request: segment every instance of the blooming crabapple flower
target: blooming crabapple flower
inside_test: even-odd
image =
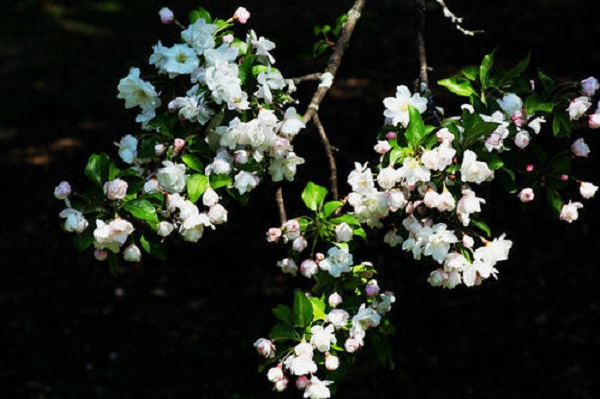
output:
[[[331,247],[328,252],[328,257],[323,260],[319,263],[319,267],[323,270],[329,272],[332,276],[337,278],[341,276],[342,273],[350,272],[353,261],[353,256],[347,251],[343,249],[336,247]]]
[[[332,381],[320,381],[317,377],[313,375],[310,380],[310,382],[306,389],[304,393],[304,398],[315,399],[327,399],[331,397],[330,389],[326,387],[334,382]]]
[[[96,222],[96,228],[93,233],[95,241],[94,244],[96,248],[103,249],[107,249],[114,253],[118,253],[121,247],[126,241],[128,237],[134,230],[133,225],[128,221],[121,219],[116,219],[109,222],[108,224],[103,221],[98,219]]]
[[[346,223],[342,222],[335,227],[336,239],[337,242],[348,242],[352,240],[353,235],[353,231],[351,227]]]
[[[429,187],[428,189],[425,195],[424,194],[423,203],[429,208],[437,208],[439,201],[440,194],[439,194]]]
[[[95,249],[94,254],[95,259],[99,261],[103,261],[107,259],[108,255],[108,251],[104,249]]]
[[[306,127],[303,117],[299,115],[294,107],[290,107],[285,112],[283,120],[279,129],[280,133],[287,137],[292,137],[298,134],[300,130]]]
[[[135,244],[131,244],[125,249],[123,254],[124,260],[131,262],[139,262],[141,259],[141,252],[139,248]]]
[[[468,226],[470,221],[469,214],[481,212],[481,203],[485,204],[485,200],[481,198],[476,197],[475,192],[469,189],[463,189],[462,191],[463,197],[458,201],[457,208],[457,215],[463,224],[463,226]]]
[[[321,352],[325,352],[329,351],[331,344],[336,344],[337,340],[334,331],[334,325],[329,325],[324,328],[323,326],[315,325],[311,329],[312,336],[310,342],[312,346]]]
[[[496,100],[501,109],[507,114],[511,116],[515,114],[516,111],[522,110],[523,106],[523,102],[521,98],[517,95],[513,93],[508,93],[500,100]]]
[[[430,170],[424,166],[415,158],[409,157],[403,159],[403,165],[398,171],[398,177],[405,180],[406,185],[410,186],[414,186],[418,182],[429,182],[431,177]]]
[[[546,121],[544,117],[539,117],[535,118],[528,123],[528,127],[532,129],[535,134],[539,134],[541,130],[541,123],[545,123]]]
[[[308,386],[309,382],[308,378],[305,376],[299,376],[296,380],[296,386],[298,390],[303,390]]]
[[[292,244],[292,249],[297,252],[301,252],[306,248],[308,244],[307,241],[304,236],[301,235],[294,240]]]
[[[363,303],[356,314],[352,319],[352,326],[350,330],[350,336],[361,341],[364,338],[366,329],[377,327],[380,323],[381,317],[374,309],[366,307]]]
[[[160,70],[172,77],[180,75],[189,75],[199,68],[199,59],[194,49],[186,44],[176,44],[172,47],[163,49],[162,55],[164,58]]]
[[[296,156],[295,152],[290,152],[285,158],[273,160],[269,166],[268,170],[271,175],[274,182],[281,181],[285,178],[286,180],[291,181],[294,179],[298,165],[304,164],[304,159],[300,157]]]
[[[388,141],[386,140],[379,140],[377,145],[374,146],[374,150],[378,153],[382,155],[386,153],[391,150],[391,147]]]
[[[301,263],[300,267],[300,271],[303,276],[307,278],[311,278],[319,271],[317,263],[310,259],[306,259]]]
[[[182,150],[186,143],[185,140],[184,140],[180,138],[175,138],[174,141],[174,151],[178,152]]]
[[[174,20],[174,15],[173,11],[166,7],[163,7],[159,12],[160,19],[163,24],[171,24]]]
[[[156,144],[154,148],[156,156],[159,157],[163,155],[166,149],[166,146],[163,144]]]
[[[533,200],[535,196],[532,188],[524,188],[519,192],[518,196],[521,202],[525,203]]]
[[[207,22],[202,18],[199,19],[182,32],[181,35],[184,41],[194,48],[199,55],[203,54],[205,50],[214,48],[215,44],[213,37],[213,34],[217,31],[218,27],[215,25],[205,23]]]
[[[325,366],[327,370],[332,371],[336,370],[339,366],[339,358],[336,356],[332,356],[328,351],[325,355]]]
[[[559,218],[564,221],[571,223],[578,219],[578,209],[583,208],[583,204],[579,202],[575,202],[569,201],[569,203],[563,205]]]
[[[104,192],[108,199],[114,200],[118,200],[123,199],[127,194],[128,184],[126,181],[117,178],[117,179],[110,181],[105,183],[103,187]]]
[[[455,208],[456,204],[455,200],[452,194],[444,186],[444,189],[441,195],[439,195],[437,208],[439,212],[451,211]]]
[[[522,127],[523,125],[527,120],[527,115],[523,112],[519,110],[514,113],[511,118],[516,126],[518,127]]]
[[[282,226],[285,232],[284,235],[287,240],[294,240],[300,236],[301,232],[301,227],[299,221],[296,219],[292,219],[285,222]]]
[[[465,248],[472,248],[474,244],[474,239],[470,236],[466,234],[463,234],[462,243]]]
[[[320,78],[320,83],[318,87],[330,88],[332,86],[333,82],[333,76],[330,72],[326,72],[322,74]]]
[[[165,221],[162,221],[158,223],[157,234],[162,237],[166,237],[170,235],[173,232],[174,228],[173,224],[169,222]]]
[[[588,146],[584,141],[582,138],[579,138],[571,145],[571,149],[574,155],[580,157],[587,157],[590,152],[590,150]]]
[[[282,366],[283,365],[279,364],[277,366],[270,369],[269,370],[267,374],[267,377],[269,381],[275,383],[275,382],[283,380],[285,377],[282,370]]]
[[[162,163],[164,167],[158,169],[156,174],[158,182],[164,189],[166,191],[170,193],[178,193],[183,191],[186,185],[187,177],[185,174],[186,168],[184,164],[177,164],[170,161],[163,161]]]
[[[333,309],[326,315],[326,322],[328,322],[336,328],[334,329],[339,329],[344,327],[347,325],[349,318],[348,312],[342,309]]]
[[[378,294],[379,296],[380,288],[376,280],[372,280],[365,286],[366,295],[368,298],[372,298],[377,296]]]
[[[424,152],[421,157],[421,161],[425,167],[434,170],[442,171],[446,169],[453,161],[456,151],[451,145],[451,141],[447,140],[442,142],[442,144],[432,150]]]
[[[70,195],[72,191],[71,187],[69,183],[65,181],[63,181],[55,188],[54,193],[55,198],[59,199],[60,200],[66,200]]]
[[[352,186],[352,191],[358,193],[362,194],[366,194],[370,193],[375,190],[372,174],[370,168],[367,168],[367,162],[363,166],[359,163],[355,163],[355,168],[348,176],[348,183]]]
[[[353,353],[362,347],[362,346],[361,342],[357,339],[350,337],[345,342],[344,347],[347,353]]]
[[[138,140],[134,136],[130,135],[125,135],[120,141],[117,145],[119,148],[118,153],[121,158],[125,163],[130,164],[134,162],[137,157],[137,150]]]
[[[474,259],[481,259],[493,265],[497,262],[504,261],[508,259],[509,252],[512,246],[512,241],[505,239],[506,234],[502,234],[501,236],[495,239],[491,242],[486,242],[484,246],[477,249],[474,254]],[[485,275],[484,278],[488,278]]]
[[[587,97],[578,97],[571,101],[569,106],[567,110],[569,114],[571,120],[576,120],[580,118],[587,110],[591,105],[591,103]]]
[[[145,183],[143,187],[143,192],[148,194],[161,192],[161,190],[160,186],[155,178],[152,178],[145,182]]]
[[[312,359],[312,351],[310,356],[306,355],[291,356],[287,358],[284,362],[285,367],[293,374],[297,376],[304,375],[317,372],[317,367],[316,363]]]
[[[71,208],[67,208],[62,211],[59,214],[60,217],[66,219],[64,226],[65,231],[70,232],[80,233],[84,231],[88,226],[88,222],[85,218],[81,212]]]
[[[277,262],[277,266],[281,268],[283,273],[285,273],[290,274],[294,276],[296,275],[298,270],[298,266],[296,264],[293,259],[287,258]]]
[[[250,17],[250,13],[247,9],[243,7],[239,7],[235,12],[233,18],[235,20],[242,24],[245,24]]]
[[[289,381],[287,378],[287,377],[284,376],[284,378],[274,383],[274,389],[279,392],[282,392],[286,390],[287,389],[287,385]]]
[[[276,48],[275,43],[263,37],[257,38],[255,31],[251,30],[248,35],[252,46],[256,51],[256,55],[267,58],[270,64],[274,64],[275,60],[273,56],[268,52]]]
[[[581,194],[583,198],[588,199],[593,198],[595,194],[598,189],[598,186],[588,182],[580,182],[580,188],[579,186],[580,194]]]
[[[437,141],[442,143],[447,142],[452,143],[455,137],[453,133],[451,133],[448,128],[443,128],[437,131],[436,134]]]
[[[246,164],[248,161],[248,152],[244,150],[238,150],[234,152],[234,159],[235,163],[242,164]]]
[[[264,338],[260,338],[253,344],[259,354],[260,355],[266,358],[274,358],[275,356],[276,347],[272,341]]]
[[[234,177],[234,186],[241,195],[252,190],[258,185],[259,181],[259,177],[254,173],[250,173],[245,171],[241,171]]]
[[[228,212],[221,204],[216,204],[212,206],[211,206],[208,212],[208,217],[210,220],[210,222],[216,225],[222,224],[226,222],[227,222],[227,218]]]
[[[425,242],[423,254],[427,256],[430,256],[439,263],[443,262],[450,249],[450,244],[458,243],[458,238],[454,235],[454,231],[450,230],[447,230],[447,225],[440,223],[433,226],[432,228],[426,227],[422,230],[420,236]]]
[[[234,38],[235,37],[231,34],[229,34],[222,37],[223,44],[224,43],[225,43],[229,44],[233,42]]]
[[[390,247],[394,247],[402,243],[403,241],[403,237],[397,234],[395,230],[390,230],[385,234],[384,239],[384,243],[388,244]]]
[[[277,228],[270,228],[266,234],[267,236],[267,241],[270,242],[277,242],[280,238],[282,234],[282,233],[281,229]]]
[[[388,140],[392,140],[396,138],[396,133],[392,131],[391,131],[387,133],[386,132],[386,137]]]
[[[590,129],[596,129],[600,128],[600,112],[597,111],[597,112],[588,116],[589,118],[588,125]]]
[[[448,277],[448,275],[443,269],[439,268],[438,269],[430,273],[430,275],[427,279],[427,281],[431,286],[436,287],[442,286],[444,282]]]
[[[406,86],[402,85],[397,87],[396,97],[391,97],[385,98],[383,102],[386,108],[384,112],[384,116],[391,119],[391,124],[396,125],[400,123],[403,127],[407,128],[409,121],[409,105],[415,107],[421,114],[425,112],[427,108],[427,99],[423,98],[422,99],[418,93],[413,94],[412,97],[409,89]]]
[[[343,304],[343,299],[341,295],[339,293],[335,292],[328,297],[328,303],[330,307],[335,308],[341,304],[342,302]]]
[[[202,196],[202,202],[204,206],[210,207],[217,204],[219,200],[219,197],[215,190],[208,186]]]
[[[400,179],[398,172],[390,166],[382,169],[378,174],[377,181],[380,187],[384,189],[389,189],[393,188]]]
[[[581,81],[582,93],[588,97],[592,97],[595,93],[600,87],[600,85],[595,77],[590,77],[586,79]]]
[[[374,302],[372,305],[379,314],[383,314],[388,313],[391,309],[392,304],[396,302],[396,298],[393,292],[387,291],[380,295],[380,301],[377,303]]]
[[[140,78],[140,70],[137,68],[131,68],[128,76],[120,80],[118,87],[119,94],[118,92],[117,98],[125,100],[125,107],[129,109],[139,105],[142,110],[153,110],[160,106],[161,102],[155,89],[151,83],[145,81]]]
[[[523,130],[523,131],[518,132],[515,137],[515,144],[518,148],[523,149],[529,145],[530,137],[530,136],[528,132]]]
[[[489,168],[488,165],[484,162],[477,161],[477,157],[475,153],[469,149],[464,152],[463,159],[460,170],[462,182],[473,182],[479,184],[485,181],[493,180],[494,174]]]

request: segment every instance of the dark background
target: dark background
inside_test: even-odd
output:
[[[299,61],[297,56],[311,46],[312,25],[328,23],[351,6],[351,1],[246,1],[241,4],[223,1],[79,1],[0,0],[0,162],[1,199],[0,248],[0,398],[250,398],[299,397],[271,393],[270,383],[256,372],[259,360],[251,343],[267,333],[274,320],[269,310],[276,302],[289,302],[297,280],[281,277],[275,264],[282,251],[264,242],[264,231],[278,222],[271,186],[254,191],[249,207],[230,206],[230,224],[207,235],[198,245],[172,245],[169,262],[146,261],[114,277],[89,254],[77,256],[67,235],[59,230],[61,205],[51,197],[54,186],[63,179],[84,186],[83,167],[90,152],[115,151],[112,143],[125,134],[137,132],[133,117],[116,98],[116,85],[132,65],[143,66],[156,40],[176,37],[177,29],[160,25],[156,13],[164,4],[182,16],[199,4],[221,17],[230,16],[238,5],[244,5],[253,13],[248,25],[278,43],[277,64],[287,78],[323,69],[324,60]],[[396,326],[394,371],[373,367],[364,358],[339,390],[339,398],[598,398],[600,334],[595,326],[600,319],[598,246],[600,214],[597,200],[586,201],[581,220],[571,225],[554,220],[541,205],[523,213],[515,198],[490,188],[485,214],[497,234],[504,232],[515,241],[510,261],[500,264],[500,279],[473,289],[440,290],[425,283],[428,270],[398,252],[376,247],[363,255],[381,268],[380,283],[398,295],[392,318]],[[596,1],[573,0],[487,1],[449,0],[452,9],[467,19],[466,27],[487,31],[474,39],[459,35],[437,11],[428,13],[427,40],[432,81],[452,75],[498,46],[499,64],[512,65],[532,50],[532,63],[560,79],[582,79],[600,72],[599,24],[592,8]],[[369,0],[334,86],[320,112],[334,145],[341,149],[339,161],[343,177],[355,160],[371,160],[374,135],[382,120],[382,99],[393,94],[398,83],[411,85],[418,71],[413,32],[412,1]],[[326,162],[315,131],[311,126],[296,140],[297,152],[310,160],[299,172],[298,182],[314,181],[326,185]],[[581,161],[578,177],[597,182],[598,160]],[[583,133],[595,156],[600,144],[597,131]],[[301,183],[285,187],[291,210]],[[434,88],[438,103],[453,109],[442,89]],[[298,94],[304,100],[314,87],[309,84]]]

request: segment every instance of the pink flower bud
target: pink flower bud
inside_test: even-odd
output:
[[[309,383],[309,382],[308,378],[304,375],[300,376],[296,379],[296,386],[298,390],[304,390],[307,386]]]
[[[521,202],[526,203],[531,201],[535,198],[534,192],[532,188],[524,188],[519,192],[518,196]]]
[[[593,113],[595,114],[591,114],[587,117],[589,117],[588,125],[590,129],[596,129],[600,128],[600,113]]]
[[[474,244],[474,240],[471,236],[464,234],[462,239],[462,243],[465,248],[472,248]]]
[[[339,366],[339,358],[336,356],[332,356],[328,351],[325,355],[325,366],[327,370],[332,371],[336,370]]]
[[[530,164],[526,166],[526,171],[528,172],[532,172],[534,169],[534,165],[532,164]]]
[[[184,147],[186,143],[185,140],[179,138],[175,138],[174,141],[174,150],[178,152]]]
[[[348,338],[345,342],[344,346],[346,351],[349,353],[353,353],[362,347],[359,341],[353,338]]]
[[[310,259],[306,259],[301,263],[300,267],[300,271],[303,276],[307,278],[312,278],[318,271],[318,266],[314,261]]]
[[[391,147],[388,141],[384,140],[380,140],[377,145],[374,146],[374,149],[377,153],[382,154],[382,155],[391,150]]]
[[[239,7],[236,11],[233,17],[234,20],[238,20],[239,23],[244,24],[245,24],[250,17],[250,13],[247,9],[243,7]]]
[[[234,152],[234,161],[239,164],[246,164],[248,161],[248,152],[244,150],[239,150]]]
[[[270,242],[278,242],[282,234],[282,233],[281,229],[277,228],[270,228],[267,233],[267,241]]]
[[[254,346],[259,354],[260,355],[266,358],[274,358],[275,356],[275,348],[276,350],[274,343],[270,340],[263,338],[259,338],[254,344]]]
[[[328,303],[330,307],[335,308],[341,304],[342,304],[343,300],[342,296],[336,292],[335,292],[331,294],[328,299]]]
[[[174,13],[169,8],[165,7],[163,7],[159,12],[160,19],[163,24],[171,24],[174,20]]]
[[[54,193],[55,198],[59,199],[60,200],[66,200],[72,192],[71,187],[69,183],[65,181],[63,181],[55,188]]]
[[[315,255],[315,259],[317,262],[317,263],[325,259],[325,258],[324,254],[320,253],[316,253]]]
[[[560,176],[560,180],[563,181],[567,181],[569,180],[569,176],[565,174],[563,174]]]
[[[228,44],[233,42],[234,38],[235,37],[231,34],[230,34],[223,36],[222,39],[224,43],[228,43]]]
[[[511,118],[516,126],[519,127],[521,127],[526,121],[526,117],[522,111],[521,110],[517,110],[512,116]]]
[[[105,249],[95,249],[94,253],[94,257],[99,261],[103,261],[107,259],[108,255],[108,251]]]
[[[372,298],[378,295],[380,291],[380,287],[378,285],[376,280],[371,280],[366,286],[365,290],[366,292],[367,297]]]
[[[388,140],[392,140],[396,138],[396,133],[392,131],[391,131],[387,133],[386,132],[386,137]]]
[[[128,184],[126,181],[117,178],[117,179],[110,181],[105,183],[103,187],[106,195],[108,199],[114,200],[118,200],[123,199],[127,194]]]

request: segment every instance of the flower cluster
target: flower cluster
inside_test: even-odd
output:
[[[119,82],[117,97],[125,101],[125,107],[139,109],[136,121],[141,122],[142,134],[125,136],[117,143],[119,159],[126,167],[121,170],[105,153],[91,156],[85,172],[97,189],[82,195],[71,195],[70,185],[64,182],[56,188],[55,197],[66,202],[67,208],[59,214],[66,219],[64,226],[66,231],[77,233],[76,244],[80,251],[93,244],[97,260],[111,259],[126,246],[123,256],[127,261],[139,261],[141,256],[140,245],[149,253],[162,257],[161,242],[175,231],[186,241],[196,242],[203,236],[204,230],[226,222],[228,212],[224,205],[224,194],[243,202],[247,201],[247,196],[266,176],[275,182],[294,179],[297,166],[305,161],[295,154],[291,141],[306,125],[294,108],[287,105],[294,100],[290,96],[296,87],[273,66],[276,61],[272,54],[275,44],[251,30],[240,39],[234,31],[236,23],[245,24],[251,14],[240,6],[229,20],[214,19],[202,8],[190,13],[190,24],[181,30],[181,41],[168,46],[158,41],[148,62],[158,72],[158,78],[151,81],[142,78],[140,68],[131,68],[129,74]],[[159,12],[162,23],[171,24],[176,18],[169,9],[164,8]]]

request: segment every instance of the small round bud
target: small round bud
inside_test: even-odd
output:
[[[293,251],[301,252],[306,248],[308,244],[307,241],[304,236],[301,235],[293,241],[292,246]]]
[[[371,298],[375,297],[379,294],[380,290],[380,288],[376,280],[371,280],[366,286],[365,290],[366,292],[367,297]]]
[[[270,242],[277,242],[280,238],[282,234],[282,232],[280,228],[270,228],[266,234],[267,236],[267,241]]]
[[[70,195],[72,191],[71,187],[69,183],[65,181],[63,181],[55,188],[54,193],[55,198],[60,199],[58,200],[63,200],[67,199]]]
[[[304,375],[300,376],[296,379],[296,386],[298,390],[304,390],[307,386],[309,383],[309,382],[308,378]]]
[[[233,18],[235,20],[242,24],[245,24],[250,17],[250,13],[247,9],[243,7],[239,7],[235,12]]]
[[[222,39],[224,43],[228,43],[228,44],[233,42],[234,38],[235,37],[231,34],[230,34],[223,36]]]
[[[125,250],[123,254],[124,261],[125,260],[131,262],[139,262],[141,259],[141,252],[139,248],[134,244],[130,244]]]
[[[108,255],[108,251],[105,249],[95,249],[94,254],[95,259],[99,261],[103,261],[107,259]]]
[[[276,349],[274,343],[270,340],[263,338],[259,338],[254,344],[254,346],[259,354],[260,355],[266,358],[274,358],[275,356],[275,351]]]
[[[569,176],[565,174],[563,174],[560,176],[560,180],[563,181],[567,181],[569,180]]]
[[[178,152],[184,147],[186,143],[185,140],[184,140],[180,138],[175,138],[174,141],[174,150]]]
[[[462,243],[465,248],[472,248],[474,244],[474,240],[471,236],[464,234],[463,236]]]
[[[526,166],[526,172],[530,172],[529,173],[533,171],[534,169],[534,165],[532,164],[530,164]]]
[[[104,192],[108,199],[114,200],[118,200],[123,199],[127,195],[128,183],[121,179],[117,178],[117,179],[104,183]]]
[[[341,304],[343,303],[343,299],[341,295],[336,292],[335,292],[331,294],[328,299],[328,303],[330,307],[335,308]]]
[[[327,370],[332,371],[336,370],[339,366],[339,358],[336,356],[332,356],[328,351],[325,355],[325,366]]]
[[[162,237],[166,237],[170,235],[174,230],[174,227],[172,223],[166,221],[162,221],[158,224],[157,233],[158,235]]]
[[[310,259],[306,259],[301,263],[300,267],[300,271],[303,276],[307,278],[312,278],[318,271],[318,266],[314,261]]]
[[[593,198],[595,194],[598,189],[598,186],[588,182],[580,182],[580,194],[581,194],[583,198],[588,199]]]
[[[157,156],[161,156],[164,154],[166,147],[164,144],[156,144],[154,148],[156,157]]]
[[[353,338],[348,338],[345,342],[344,346],[346,351],[349,353],[353,353],[362,347],[359,341]]]
[[[533,201],[534,197],[535,197],[534,192],[532,188],[524,188],[519,192],[518,196],[521,202],[526,203],[532,201]]]
[[[283,373],[281,364],[279,364],[279,365],[268,370],[267,377],[269,381],[275,383],[284,379],[285,377]]]
[[[386,132],[386,137],[388,140],[392,140],[396,138],[396,133],[392,131],[391,131],[387,133]]]
[[[174,20],[174,15],[173,11],[166,7],[163,7],[159,12],[160,19],[163,24],[171,24]]]

